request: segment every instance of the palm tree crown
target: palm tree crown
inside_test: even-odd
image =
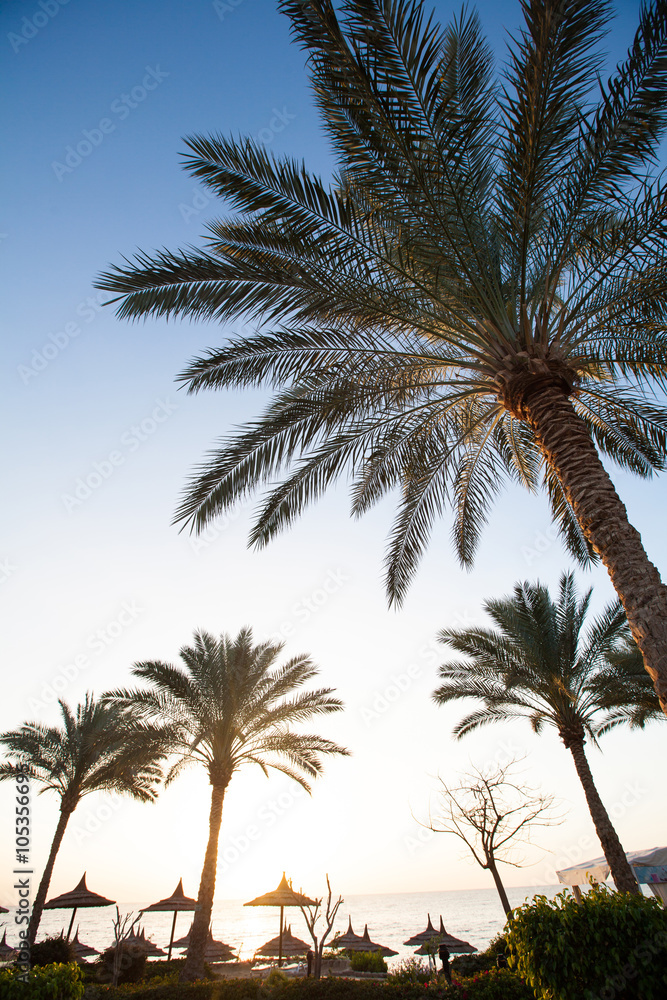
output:
[[[294,691],[316,675],[318,670],[307,656],[294,657],[281,667],[274,666],[282,647],[268,642],[253,646],[251,629],[243,628],[235,640],[224,634],[217,638],[206,632],[196,632],[193,646],[183,647],[179,653],[185,669],[158,661],[140,662],[133,669],[134,675],[150,683],[150,688],[111,692],[114,701],[162,723],[164,746],[177,757],[166,778],[168,784],[188,764],[199,763],[205,765],[211,784],[226,786],[234,773],[245,764],[256,763],[266,772],[269,767],[283,772],[310,790],[308,779],[316,777],[322,772],[321,755],[347,753],[343,748],[319,736],[292,732],[289,727],[317,715],[340,711],[343,702],[332,696],[332,689],[321,689],[293,695]]]
[[[142,730],[120,706],[97,700],[90,694],[86,694],[85,701],[72,710],[63,700],[59,700],[63,723],[62,727],[45,725],[35,722],[25,723],[21,728],[0,734],[0,743],[4,746],[7,760],[0,762],[0,781],[12,778],[18,768],[43,786],[42,791],[55,791],[68,806],[75,807],[83,796],[93,791],[112,791],[128,794],[141,801],[153,801],[157,796],[157,785],[161,777],[159,752],[149,753],[150,730]]]
[[[579,599],[573,574],[562,574],[557,601],[552,599],[547,588],[539,583],[517,584],[511,597],[484,601],[484,608],[497,628],[444,629],[438,638],[467,659],[447,662],[438,669],[441,683],[432,696],[440,706],[455,700],[471,698],[482,701],[483,707],[472,711],[455,726],[454,733],[459,738],[484,725],[526,717],[537,734],[546,726],[554,727],[566,747],[571,751],[599,835],[618,886],[633,887],[634,882],[617,837],[593,783],[583,747],[587,738],[597,745],[598,737],[623,721],[642,726],[649,718],[664,718],[647,673],[638,669],[625,614],[619,602],[614,602],[586,626],[592,590]]]
[[[198,895],[199,908],[194,916],[186,962],[180,976],[187,981],[203,977],[204,953],[214,900],[219,836],[221,827],[224,796],[233,774],[248,763],[258,765],[267,775],[270,768],[282,772],[310,791],[309,780],[321,774],[323,755],[348,755],[348,750],[318,735],[298,733],[292,727],[319,715],[339,711],[343,705],[328,688],[302,692],[298,690],[319,672],[307,655],[294,657],[281,666],[275,665],[283,646],[266,642],[255,645],[251,629],[246,627],[234,639],[225,634],[217,638],[204,631],[195,632],[194,643],[179,650],[183,668],[156,660],[136,664],[132,673],[151,684],[147,689],[119,690],[109,695],[115,702],[156,723],[162,732],[162,746],[176,758],[166,780],[171,782],[186,765],[197,763],[205,767],[212,787],[208,839]]]
[[[613,12],[609,0],[524,0],[525,27],[513,41],[499,82],[476,14],[464,12],[443,30],[414,0],[344,0],[338,14],[330,0],[281,0],[297,41],[307,52],[316,102],[339,164],[330,186],[290,159],[277,159],[258,143],[215,135],[190,137],[185,163],[190,172],[242,214],[212,223],[206,249],[144,254],[102,276],[97,286],[118,293],[120,316],[179,315],[224,321],[242,317],[260,324],[258,331],[196,358],[181,376],[191,390],[266,384],[277,392],[263,416],[220,443],[192,481],[177,516],[197,529],[262,484],[272,484],[252,531],[251,541],[263,546],[343,473],[351,478],[353,514],[363,514],[387,492],[399,489],[400,502],[387,554],[387,585],[391,600],[402,600],[436,519],[448,505],[454,509],[454,540],[461,562],[470,564],[491,502],[505,480],[545,490],[569,551],[583,564],[600,557],[607,567],[667,712],[667,593],[598,457],[598,450],[643,478],[664,467],[667,454],[667,412],[655,393],[667,376],[665,249],[667,198],[654,164],[667,127],[667,0],[644,4],[633,45],[606,85],[599,84],[598,43]]]
[[[57,855],[70,818],[83,796],[95,791],[113,791],[130,795],[141,802],[153,801],[157,795],[157,785],[161,777],[160,762],[164,756],[154,728],[143,724],[127,709],[87,694],[84,701],[73,710],[62,700],[58,701],[64,725],[51,727],[35,722],[25,723],[21,728],[0,734],[0,744],[5,747],[6,759],[0,763],[0,780],[13,779],[20,771],[41,784],[43,791],[54,791],[60,798],[60,814],[47,861],[33,905],[28,932],[30,944],[34,943]]]

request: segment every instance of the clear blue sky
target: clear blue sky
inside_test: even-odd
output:
[[[144,658],[173,659],[196,627],[232,632],[249,622],[260,639],[283,632],[287,652],[310,651],[321,666],[323,682],[338,688],[348,707],[344,716],[323,722],[321,730],[351,746],[355,757],[331,765],[310,800],[297,799],[284,781],[248,774],[236,777],[227,802],[221,846],[231,859],[248,826],[258,823],[263,835],[220,874],[218,893],[233,898],[264,891],[286,870],[308,891],[318,891],[325,869],[340,892],[461,888],[489,884],[445,837],[420,840],[414,816],[425,816],[437,772],[450,780],[467,766],[525,749],[529,779],[561,797],[571,810],[564,825],[542,835],[530,869],[508,872],[509,884],[544,883],[554,862],[600,853],[570,759],[553,734],[537,740],[524,725],[483,732],[455,745],[449,735],[461,709],[438,710],[430,701],[440,652],[430,645],[439,627],[478,619],[483,598],[508,592],[515,580],[540,578],[553,585],[569,561],[550,531],[545,502],[515,491],[504,495],[484,536],[474,573],[463,573],[453,557],[445,519],[401,613],[387,611],[381,580],[383,546],[392,511],[390,503],[353,524],[343,489],[330,494],[291,532],[260,554],[246,550],[248,511],[243,511],[195,545],[169,525],[186,474],[217,436],[258,410],[261,393],[184,397],[173,377],[197,351],[221,342],[228,331],[180,322],[129,325],[100,307],[93,277],[123,253],[196,243],[205,220],[225,209],[206,200],[179,163],[183,136],[196,132],[247,133],[327,174],[331,163],[311,104],[301,51],[290,43],[287,23],[269,0],[206,2],[8,0],[2,6],[5,183],[0,245],[6,290],[3,299],[4,510],[0,578],[4,622],[0,640],[5,673],[0,721],[3,730],[35,717],[56,721],[55,690],[69,701],[127,682],[132,662]],[[64,842],[52,882],[53,893],[71,888],[86,867],[91,885],[122,900],[165,896],[183,873],[187,892],[196,892],[207,826],[208,790],[202,775],[183,776],[154,807],[84,801]],[[664,759],[664,730],[658,725],[645,733],[612,735],[591,764],[628,850],[665,842],[664,787],[654,761]],[[619,473],[615,480],[652,557],[665,569],[665,480],[642,485]],[[479,6],[484,25],[501,59],[505,30],[517,27],[519,6],[514,0],[485,0]],[[42,865],[56,820],[56,802],[45,796],[35,802],[37,865]],[[614,62],[630,42],[639,4],[623,2],[607,47]],[[613,596],[603,571],[586,576],[596,586],[596,608]],[[10,903],[11,873],[1,872],[0,901]],[[453,8],[441,0],[436,10],[446,20]],[[8,818],[1,837],[12,836]]]

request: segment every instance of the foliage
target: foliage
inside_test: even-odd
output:
[[[271,1000],[534,1000],[534,994],[518,977],[507,970],[492,970],[448,987],[442,977],[425,984],[415,981],[391,982],[388,976],[387,981],[346,979],[342,977],[327,977],[317,980],[310,978],[290,978],[273,986],[270,991]],[[163,1000],[263,1000],[267,995],[266,985],[259,980],[243,979],[226,979],[212,983],[199,982],[187,984],[161,985],[157,987],[126,986],[118,989],[92,990],[85,1000]]]
[[[355,971],[364,972],[383,973],[387,972],[387,965],[381,953],[377,951],[353,951],[349,953],[351,968]]]
[[[388,974],[387,981],[390,984],[417,983],[425,984],[430,981],[432,974],[430,967],[426,963],[413,956],[399,962]]]
[[[496,628],[473,627],[441,630],[437,639],[465,657],[439,666],[440,687],[433,694],[437,704],[468,698],[482,699],[484,707],[470,712],[453,730],[458,738],[484,725],[519,717],[527,718],[536,733],[547,727],[555,728],[561,738],[580,733],[595,742],[600,735],[626,719],[611,710],[631,705],[640,686],[644,702],[650,701],[652,712],[643,714],[643,719],[663,717],[648,675],[637,671],[628,652],[633,646],[626,617],[620,602],[615,601],[587,623],[592,588],[579,597],[573,573],[562,573],[557,598],[552,598],[547,587],[538,581],[517,583],[510,596],[485,600],[483,606]]]
[[[30,951],[30,961],[32,966],[44,966],[54,964],[69,964],[76,961],[76,956],[72,944],[61,935],[48,937],[32,945]]]
[[[667,993],[667,915],[657,900],[640,895],[613,892],[604,886],[593,886],[578,903],[570,893],[563,893],[550,900],[543,896],[535,897],[534,901],[514,910],[508,919],[506,932],[509,964],[533,986],[537,997],[552,1000],[593,1000],[602,996],[607,1000],[662,1000]]]
[[[114,965],[118,953],[118,984],[137,983],[144,979],[147,960],[146,952],[141,948],[131,946],[122,942],[117,945],[108,948],[100,955],[95,963],[98,978],[102,981],[112,982],[114,973]]]
[[[485,951],[473,954],[455,956],[450,963],[452,971],[459,976],[470,976],[496,968],[497,955],[506,954],[507,944],[505,936],[499,933],[489,944]]]
[[[28,997],[32,1000],[80,1000],[84,992],[79,967],[74,963],[65,964],[54,963],[29,970],[27,984],[19,978],[26,974],[15,968],[0,968],[0,997],[4,1000],[24,1000]]]
[[[664,237],[667,206],[656,164],[667,127],[666,69],[667,9],[664,0],[642,5],[635,40],[606,85],[600,78],[600,43],[612,12],[608,0],[525,0],[525,26],[513,37],[498,80],[478,14],[465,5],[444,29],[414,0],[281,0],[296,42],[306,51],[315,100],[333,146],[337,170],[329,185],[292,158],[278,158],[250,138],[191,136],[185,163],[191,174],[240,214],[212,222],[203,247],[141,255],[101,277],[97,286],[115,292],[121,317],[177,316],[261,326],[258,331],[195,359],[181,377],[191,390],[269,386],[276,394],[264,413],[218,445],[195,475],[177,516],[200,530],[226,508],[267,485],[250,540],[264,545],[340,477],[350,478],[354,514],[363,514],[389,492],[401,498],[387,556],[387,587],[393,600],[402,600],[437,518],[451,504],[458,557],[469,565],[491,504],[505,481],[546,490],[555,521],[571,551],[583,564],[597,558],[560,476],[522,405],[557,390],[600,451],[643,478],[665,466],[667,415],[657,394],[666,372]]]
[[[275,767],[311,791],[307,778],[315,778],[323,771],[321,756],[328,754],[349,754],[345,749],[322,737],[294,732],[288,727],[317,715],[339,711],[343,705],[330,688],[294,693],[319,672],[309,656],[294,656],[282,666],[275,665],[283,645],[265,642],[255,645],[251,628],[243,627],[236,638],[223,634],[218,637],[203,631],[196,631],[193,646],[183,646],[179,654],[185,669],[160,661],[145,661],[134,665],[132,673],[149,684],[150,688],[113,691],[109,696],[114,702],[158,723],[162,728],[164,743],[177,758],[166,778],[169,784],[185,766],[196,763],[205,766],[212,785],[224,788],[238,769],[247,764],[257,764],[264,770]]]

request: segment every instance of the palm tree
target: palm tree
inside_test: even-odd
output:
[[[0,781],[14,779],[21,772],[43,785],[42,791],[54,791],[60,798],[60,814],[47,861],[33,905],[28,930],[29,943],[34,944],[55,863],[70,817],[83,797],[93,792],[108,791],[127,794],[140,801],[152,801],[157,797],[156,785],[161,777],[159,762],[163,756],[151,730],[134,721],[131,714],[116,704],[108,704],[86,693],[85,701],[72,710],[64,700],[59,700],[63,726],[48,726],[35,722],[24,723],[20,728],[0,734],[0,742],[6,750],[6,760],[0,763]]]
[[[664,718],[647,673],[623,665],[631,647],[627,622],[620,602],[613,603],[583,631],[591,597],[590,589],[579,600],[573,574],[562,574],[557,601],[552,600],[545,585],[527,583],[517,584],[511,597],[484,601],[483,607],[498,628],[443,629],[437,638],[470,659],[450,662],[439,667],[441,683],[432,696],[439,705],[465,698],[481,699],[484,706],[470,713],[455,727],[454,734],[459,738],[483,725],[527,716],[536,734],[546,726],[554,727],[566,748],[571,752],[595,827],[618,890],[638,891],[636,882],[610,818],[596,788],[584,748],[587,737],[597,746],[598,737],[623,721],[641,725],[651,716]]]
[[[156,660],[136,664],[132,673],[150,684],[151,688],[111,692],[114,700],[162,724],[165,741],[177,758],[165,781],[171,782],[185,765],[194,763],[205,766],[212,787],[208,839],[198,895],[199,910],[195,912],[182,979],[199,979],[204,973],[204,953],[214,900],[218,847],[224,796],[233,774],[246,764],[257,764],[266,774],[269,767],[282,772],[310,791],[308,779],[317,777],[322,771],[321,757],[326,754],[348,754],[347,750],[317,735],[298,733],[289,728],[316,715],[339,711],[343,705],[328,689],[294,693],[319,672],[307,656],[296,656],[280,667],[275,664],[283,646],[265,642],[254,646],[251,628],[242,628],[235,640],[223,633],[219,639],[204,631],[195,632],[194,645],[183,647],[179,653],[185,669]]]
[[[506,480],[547,493],[554,519],[568,547],[582,565],[601,559],[625,608],[633,635],[667,714],[667,591],[605,469],[600,453],[645,479],[666,465],[667,412],[659,396],[667,376],[666,196],[654,164],[667,127],[667,0],[642,4],[635,41],[605,86],[601,81],[599,42],[613,13],[609,0],[521,0],[526,25],[514,39],[498,82],[476,12],[463,12],[443,29],[413,0],[346,0],[338,13],[331,0],[281,0],[295,39],[306,52],[317,105],[339,166],[330,185],[293,160],[277,158],[251,139],[197,136],[187,139],[186,168],[242,214],[211,223],[205,248],[140,255],[100,276],[98,287],[117,293],[119,317],[175,316],[258,323],[258,330],[194,359],[180,377],[192,391],[267,385],[277,392],[264,414],[221,442],[190,483],[176,519],[197,530],[264,483],[270,487],[250,537],[263,546],[342,474],[352,481],[352,513],[361,514],[395,488],[401,499],[387,554],[387,586],[391,601],[401,602],[438,516],[451,505],[458,558],[470,566],[492,500]]]

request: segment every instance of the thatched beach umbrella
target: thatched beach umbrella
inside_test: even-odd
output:
[[[351,916],[348,919],[348,929],[346,933],[335,938],[331,943],[331,948],[348,948],[353,947],[356,942],[360,942],[363,938],[359,935],[356,935],[353,931],[351,923]]]
[[[141,913],[150,912],[173,912],[173,916],[168,953],[168,961],[171,957],[177,913],[183,911],[194,911],[200,908],[196,900],[192,898],[185,896],[183,888],[182,877],[176,888],[170,897],[167,897],[143,909]]]
[[[85,871],[79,884],[72,890],[49,901],[44,905],[44,909],[56,909],[60,908],[73,910],[66,939],[69,940],[75,916],[78,908],[102,907],[115,904],[115,902],[89,890],[86,885],[86,874]]]
[[[396,951],[372,941],[370,938],[367,925],[365,925],[364,934],[361,936],[355,935],[352,931],[350,922],[349,930],[346,934],[336,939],[332,944],[332,946],[344,948],[349,951],[364,952],[379,952],[385,957],[396,955]]]
[[[430,914],[428,914],[427,928],[423,931],[414,935],[406,941],[404,943],[405,946],[413,946],[422,945],[433,938],[438,936],[438,931],[433,926],[430,919]]]
[[[206,961],[227,961],[232,958],[237,958],[236,954],[231,946],[224,942],[214,940],[212,934],[211,928],[209,928],[204,957]],[[192,924],[186,935],[173,943],[173,948],[185,948],[189,947]]]
[[[9,909],[4,907],[5,906],[0,905],[0,913],[8,913],[9,911]]]
[[[446,931],[441,916],[440,918],[440,928],[437,934],[436,938],[438,945],[445,944],[451,954],[470,954],[475,953],[478,949],[466,942],[453,936]],[[430,955],[429,942],[426,942],[414,953],[420,955]]]
[[[6,929],[0,942],[0,961],[8,961],[16,955],[16,949],[6,943]]]
[[[237,957],[232,947],[228,944],[222,941],[214,940],[211,929],[209,929],[209,933],[206,944],[204,955],[205,961],[210,962],[216,961],[221,962],[225,962]]]
[[[287,957],[305,956],[310,947],[308,943],[291,934],[291,925],[283,930],[282,941],[279,935],[264,944],[255,951],[255,955],[264,958],[274,958],[280,955]]]
[[[284,919],[284,907],[289,906],[315,905],[316,901],[292,889],[283,871],[283,877],[277,889],[256,898],[244,904],[246,906],[280,906],[279,954],[278,965],[282,965],[282,950],[280,946],[283,937]]]
[[[90,956],[99,954],[100,952],[80,941],[78,936],[79,932],[79,928],[77,925],[75,936],[71,943],[77,960],[78,961]]]

